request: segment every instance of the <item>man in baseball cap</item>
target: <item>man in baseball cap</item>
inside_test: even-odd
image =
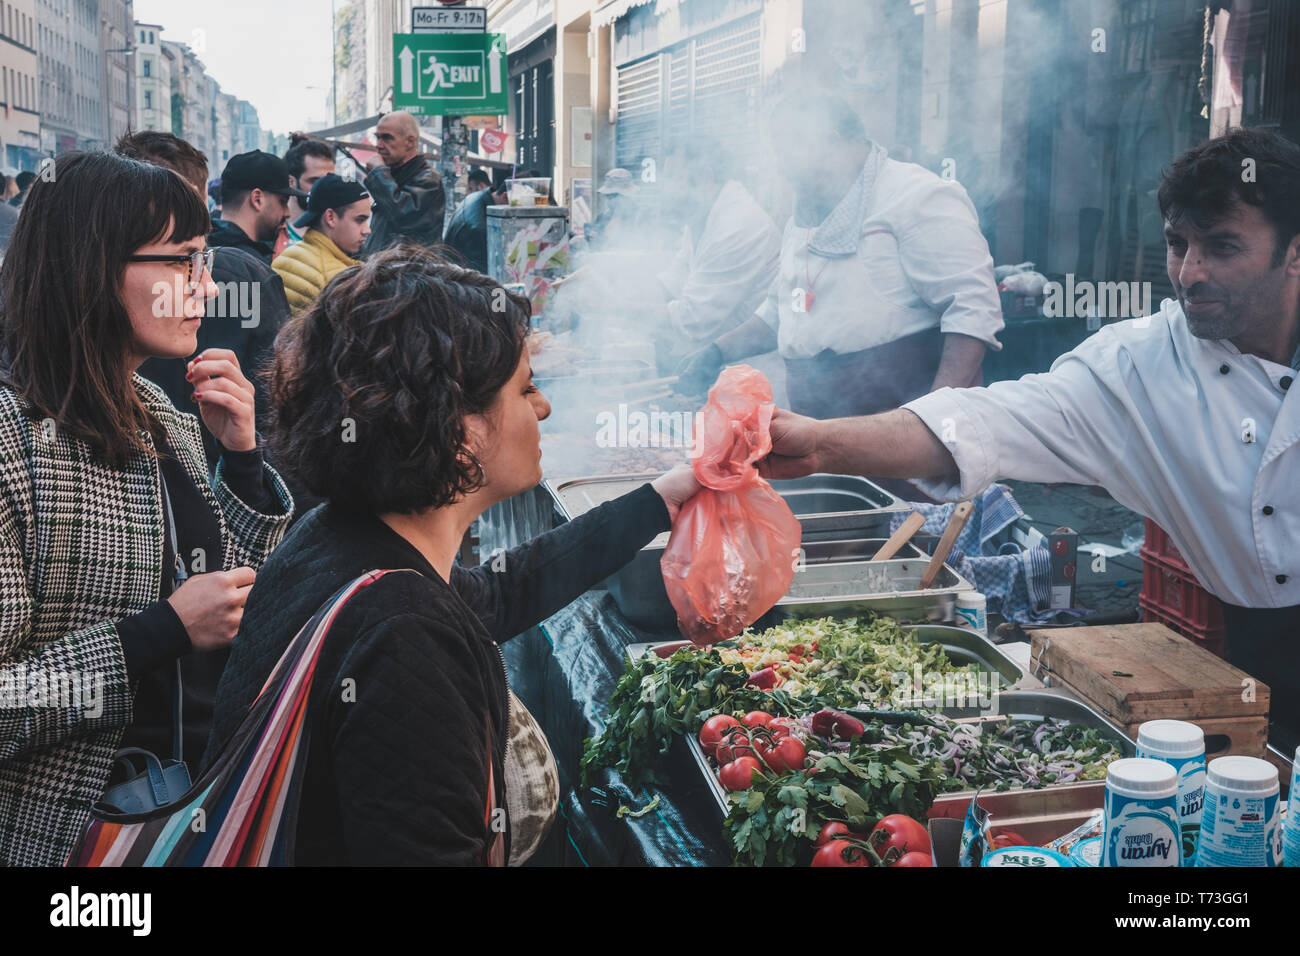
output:
[[[591,233],[601,249],[613,249],[636,241],[638,230],[638,189],[631,172],[622,168],[616,168],[609,171],[597,192],[599,197],[597,201],[598,214],[592,225]]]
[[[291,308],[296,312],[307,309],[337,272],[359,263],[353,257],[359,252],[370,233],[372,202],[370,195],[360,184],[331,173],[320,178],[314,185],[306,202],[306,212],[293,222],[296,229],[305,230],[301,241],[290,246],[274,261],[273,268],[281,276]]]
[[[222,219],[215,223],[208,240],[210,246],[231,246],[244,249],[270,265],[276,235],[289,216],[288,197],[306,199],[308,194],[290,185],[288,167],[280,157],[257,150],[233,156],[221,174]]]

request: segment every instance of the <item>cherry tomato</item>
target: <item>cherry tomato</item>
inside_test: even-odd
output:
[[[749,789],[752,785],[753,777],[762,773],[762,768],[758,760],[751,756],[742,756],[723,765],[720,771],[720,780],[726,789],[734,791]]]
[[[803,743],[792,737],[778,737],[771,746],[766,746],[761,742],[757,744],[759,754],[774,772],[780,774],[802,769],[805,761],[806,751]]]
[[[928,857],[931,852],[931,843],[925,826],[912,818],[902,814],[892,814],[881,819],[873,830],[869,839],[876,852],[883,857],[891,849],[897,849],[896,856],[913,851],[924,854]]]
[[[781,717],[775,717],[767,724],[767,728],[775,738],[788,737],[793,735],[794,725],[792,719]]]
[[[933,862],[929,853],[925,853],[913,851],[906,853],[899,859],[895,863],[891,864],[891,868],[933,867]]]
[[[751,758],[756,756],[755,750],[746,734],[737,728],[730,728],[716,747],[715,757],[719,765],[729,763],[742,756]]]
[[[870,866],[871,862],[865,851],[849,842],[841,839],[836,839],[830,841],[817,850],[810,866],[817,867],[863,867]]]
[[[748,712],[742,719],[742,723],[746,726],[752,728],[760,726],[767,726],[773,721],[773,716],[765,712],[759,711]]]
[[[851,830],[847,823],[842,821],[828,821],[821,829],[814,845],[820,848],[833,840],[846,836],[858,836],[855,832]]]
[[[711,756],[715,756],[717,747],[725,731],[741,724],[731,715],[719,714],[708,719],[704,724],[699,735],[699,742],[705,753]]]

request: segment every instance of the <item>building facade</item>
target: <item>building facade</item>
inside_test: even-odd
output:
[[[411,2],[407,0],[365,0],[364,24],[366,69],[365,75],[366,116],[392,110],[393,63],[391,35],[409,30]]]
[[[134,94],[134,65],[133,0],[98,0],[99,29],[99,60],[101,68],[99,83],[103,114],[102,122],[106,141],[111,144],[131,127],[135,119]]]
[[[137,22],[133,25],[136,51],[134,58],[135,129],[172,132],[172,57],[164,54],[164,46],[161,36],[163,29],[162,25]]]
[[[233,150],[235,154],[259,149],[262,141],[262,134],[259,115],[255,107],[248,101],[240,99],[236,101],[236,135]]]
[[[563,94],[556,81],[557,32],[554,0],[492,0],[487,5],[489,30],[506,36],[510,105],[506,130],[510,133],[509,158],[521,166],[551,176],[555,165],[557,95]],[[557,198],[562,196],[562,190],[556,189]]]
[[[0,3],[0,99],[3,103],[3,111],[0,115],[0,163],[12,174],[22,170],[35,171],[40,159],[39,68],[36,46],[38,31],[34,0]]]
[[[82,147],[90,136],[81,124],[79,81],[84,52],[73,22],[74,0],[35,0],[37,19],[37,34],[41,150],[51,156]]]
[[[367,3],[363,0],[349,0],[336,11],[335,24],[334,99],[333,120],[335,124],[350,122],[372,114],[367,114],[367,71],[366,18]]]

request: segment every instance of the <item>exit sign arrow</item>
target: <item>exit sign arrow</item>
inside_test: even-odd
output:
[[[401,93],[409,94],[414,92],[414,79],[413,64],[415,60],[415,56],[408,46],[404,46],[399,56],[401,67]]]
[[[501,79],[500,62],[503,54],[498,44],[493,43],[488,54],[490,85],[490,93],[495,94],[501,94]]]

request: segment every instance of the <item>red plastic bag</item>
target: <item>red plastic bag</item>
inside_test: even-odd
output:
[[[775,408],[770,384],[759,371],[744,365],[725,368],[709,393],[709,399],[698,420],[694,474],[705,487],[681,507],[661,562],[666,588],[683,634],[696,644],[709,644],[735,637],[786,594],[792,581],[801,543],[801,527],[783,499],[758,473],[754,464],[771,450],[769,426]]]

